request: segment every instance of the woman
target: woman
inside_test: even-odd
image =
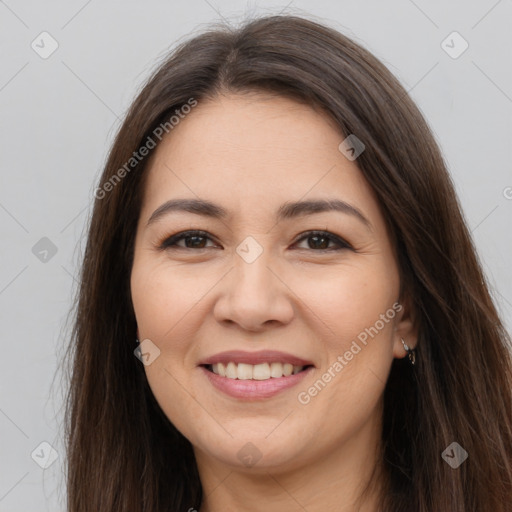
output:
[[[181,45],[145,84],[122,124],[98,186],[83,265],[72,345],[73,373],[67,406],[69,511],[138,511],[303,510],[381,512],[483,511],[504,512],[512,508],[512,368],[509,337],[498,317],[443,159],[426,122],[401,85],[374,56],[335,30],[296,16],[271,16],[246,23],[240,30],[214,29]]]

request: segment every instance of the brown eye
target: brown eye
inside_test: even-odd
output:
[[[167,238],[159,245],[160,249],[207,249],[216,246],[207,246],[208,241],[214,241],[207,232],[203,231],[194,230],[178,233]],[[300,247],[300,249],[308,249],[317,252],[321,252],[334,251],[346,249],[353,249],[348,243],[336,235],[325,231],[312,231],[302,235],[296,243],[307,239],[307,247]]]
[[[317,252],[338,250],[347,249],[352,249],[352,247],[345,241],[336,235],[323,231],[313,231],[303,235],[298,241],[306,240],[308,241],[307,248]],[[334,247],[328,245],[333,243]]]
[[[210,248],[206,246],[207,240],[212,240],[205,231],[187,231],[185,232],[179,233],[165,239],[160,246],[161,249],[177,248],[184,249],[203,249]],[[184,245],[178,243],[184,240]]]

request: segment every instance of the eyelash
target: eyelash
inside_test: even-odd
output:
[[[186,247],[176,246],[177,242],[192,237],[202,237],[214,241],[207,232],[200,230],[190,230],[188,231],[181,232],[164,239],[159,245],[159,249],[163,250],[174,249],[180,249],[199,250],[208,249],[208,247],[202,247],[197,249]],[[294,243],[296,243],[314,236],[325,238],[338,245],[338,248],[316,249],[308,249],[312,251],[323,253],[348,249],[353,250],[352,246],[346,241],[331,232],[314,230],[302,234]]]

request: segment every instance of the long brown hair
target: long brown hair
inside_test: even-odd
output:
[[[443,158],[428,125],[406,91],[378,59],[350,39],[325,25],[299,17],[282,15],[257,18],[238,28],[214,27],[177,47],[143,86],[119,130],[98,185],[80,277],[69,358],[72,374],[66,405],[67,485],[69,512],[182,511],[200,507],[202,490],[191,445],[162,413],[148,385],[142,363],[134,356],[136,325],[129,287],[135,235],[148,159],[129,160],[150,138],[158,144],[154,131],[187,103],[213,98],[219,93],[265,91],[289,97],[323,109],[347,136],[354,133],[366,146],[356,163],[377,196],[392,233],[398,257],[403,295],[409,297],[418,326],[417,361],[414,367],[395,359],[384,394],[383,459],[388,485],[381,502],[382,512],[440,512],[511,511],[512,503],[512,379],[511,340],[498,316]],[[454,441],[468,453],[468,459],[455,470],[440,455]]]

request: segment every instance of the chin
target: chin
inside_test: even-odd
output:
[[[201,442],[192,442],[197,457],[198,448],[203,456],[214,459],[228,466],[257,473],[261,470],[265,472],[270,469],[277,469],[284,470],[294,468],[303,458],[303,463],[307,463],[306,456],[309,438],[303,434],[304,428],[297,431],[297,437],[291,436],[289,427],[279,435],[271,429],[266,429],[264,434],[261,429],[252,431],[247,424],[243,435],[239,433],[230,438],[200,440]],[[273,427],[275,430],[276,422]]]

